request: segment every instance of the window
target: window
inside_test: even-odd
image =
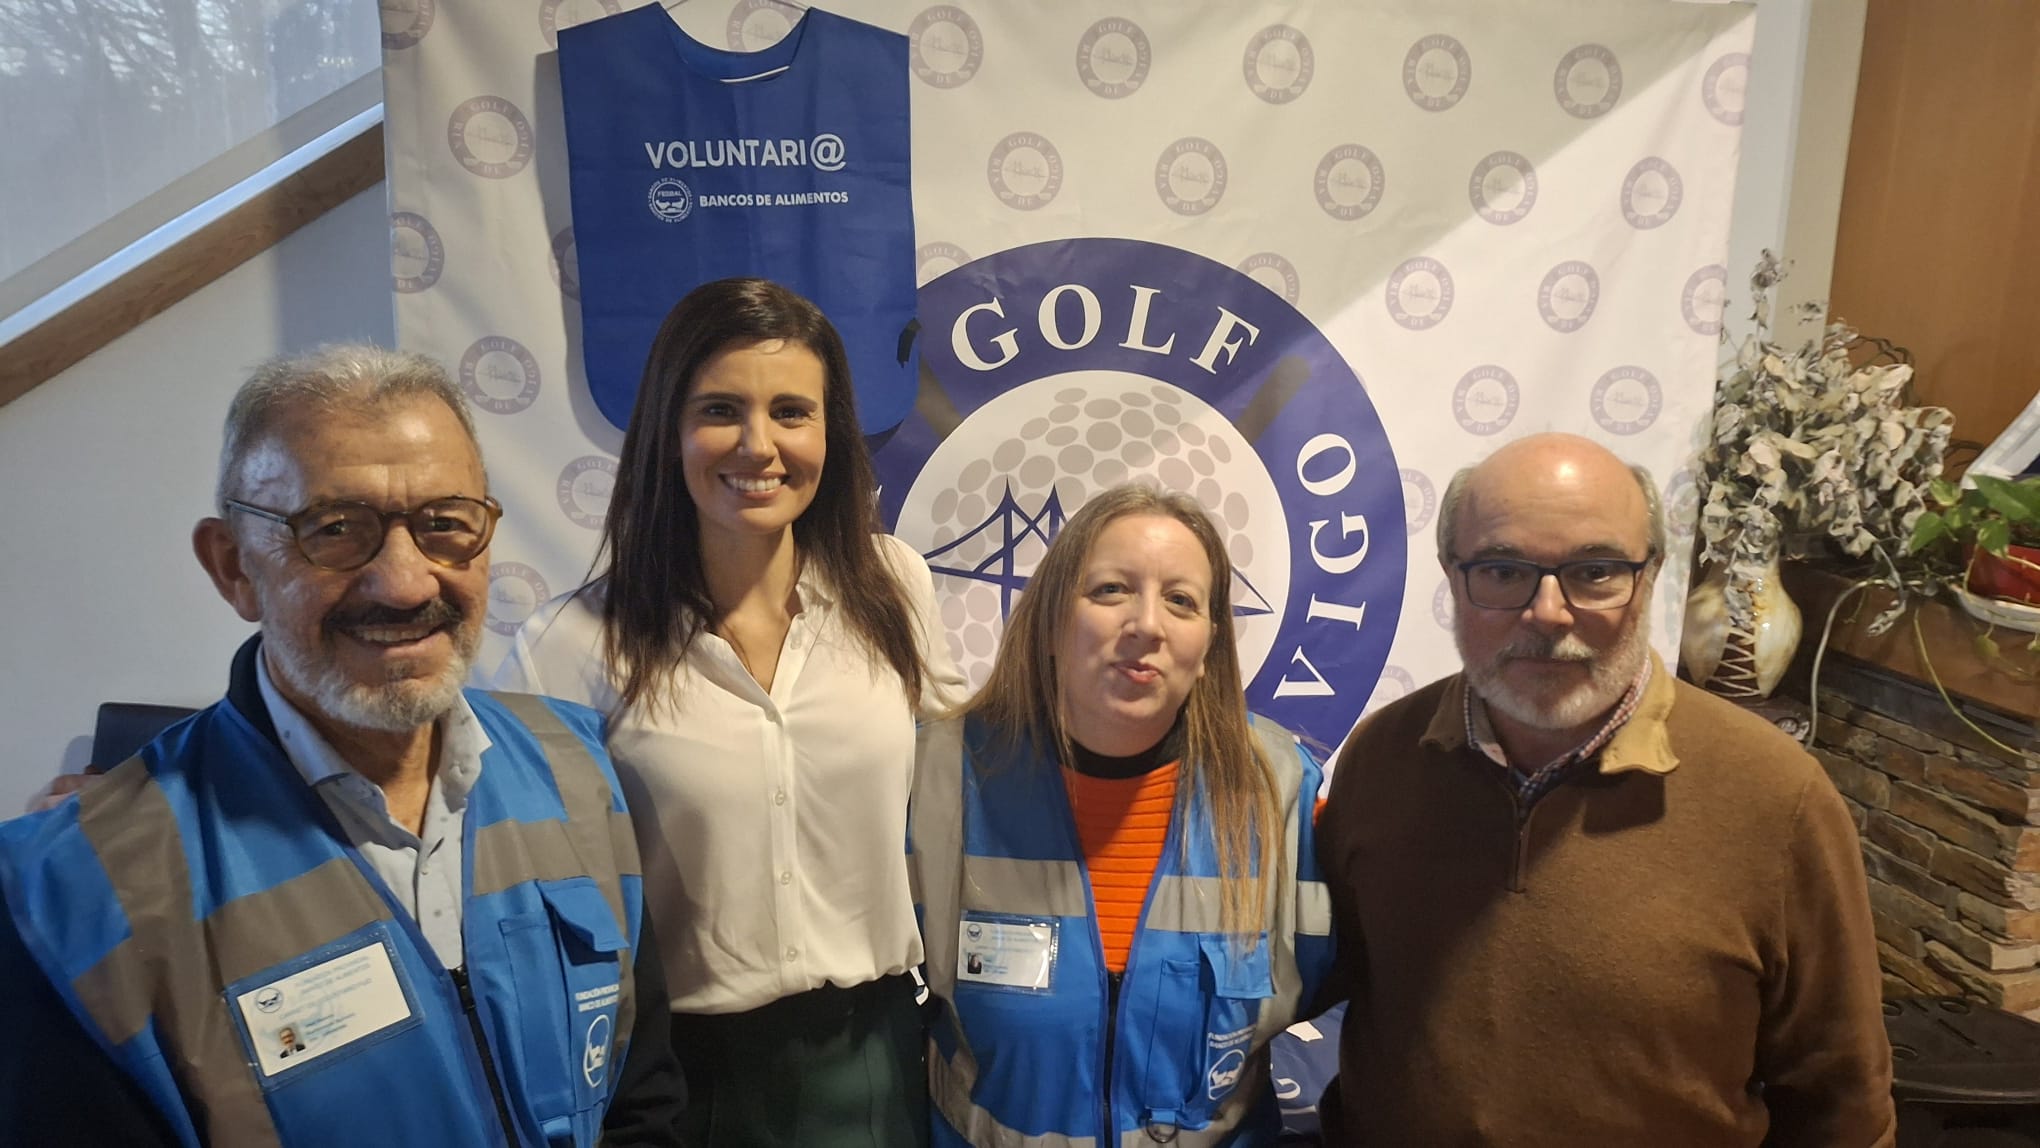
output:
[[[356,0],[0,0],[0,323],[146,236],[379,102],[380,35],[376,8]]]

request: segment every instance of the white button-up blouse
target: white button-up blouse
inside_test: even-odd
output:
[[[656,922],[674,1012],[730,1014],[829,983],[848,988],[919,965],[923,951],[907,884],[906,821],[918,718],[961,699],[965,684],[939,631],[929,568],[912,547],[880,535],[880,550],[906,590],[928,674],[918,705],[910,703],[895,672],[870,657],[847,633],[832,589],[810,568],[797,582],[801,611],[792,619],[769,693],[755,681],[727,641],[708,631],[696,635],[675,678],[670,703],[613,714],[618,690],[601,654],[602,583],[548,602],[521,627],[494,683],[496,688],[551,695],[612,713],[606,739],[629,801],[642,854],[646,900]]]

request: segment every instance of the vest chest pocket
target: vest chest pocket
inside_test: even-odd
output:
[[[1162,959],[1152,1011],[1152,1026],[1140,1100],[1150,1125],[1198,1128],[1207,1125],[1216,1109],[1245,1079],[1252,1056],[1255,1027],[1263,1000],[1274,995],[1265,934],[1250,950],[1223,934],[1199,934],[1196,956]]]
[[[594,1144],[615,1066],[616,1032],[621,995],[622,957],[628,945],[607,902],[592,881],[582,878],[539,885],[546,911],[506,917],[499,923],[516,998],[503,1004],[507,1015],[514,1018],[513,1048],[506,1051],[516,1070],[504,1072],[506,1088],[522,1097],[550,1144]]]

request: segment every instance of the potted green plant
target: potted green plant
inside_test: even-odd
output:
[[[1943,480],[1932,483],[1928,491],[1936,507],[1917,518],[1907,545],[1907,552],[1937,563],[1946,584],[1974,596],[2040,606],[2040,477],[2008,479],[1987,475],[1972,475],[1963,486]],[[2019,612],[1998,611],[1988,619],[2030,629],[2014,620]]]
[[[1824,540],[1851,558],[1870,561],[1874,571],[1861,584],[1884,584],[1898,592],[1898,600],[1872,626],[1887,629],[1904,609],[1908,592],[1924,585],[1906,546],[1919,520],[1929,513],[1928,490],[1939,477],[1954,421],[1946,409],[1912,404],[1909,386],[1913,368],[1898,355],[1864,355],[1864,340],[1846,324],[1834,322],[1800,348],[1787,348],[1772,339],[1770,292],[1784,274],[1774,255],[1766,250],[1750,280],[1756,330],[1742,345],[1717,387],[1712,423],[1701,453],[1703,504],[1699,521],[1698,557],[1709,572],[1689,598],[1682,656],[1691,677],[1718,693],[1751,701],[1768,695],[1791,660],[1800,632],[1798,613],[1781,587],[1777,566],[1787,538]]]

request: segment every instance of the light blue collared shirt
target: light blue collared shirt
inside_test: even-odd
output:
[[[393,821],[382,790],[354,771],[302,714],[277,691],[263,657],[257,657],[258,684],[286,756],[325,802],[350,840],[404,908],[412,916],[446,968],[458,968],[462,962],[463,823],[467,797],[479,776],[482,755],[492,744],[463,696],[440,721],[438,767],[428,793],[422,836]]]

